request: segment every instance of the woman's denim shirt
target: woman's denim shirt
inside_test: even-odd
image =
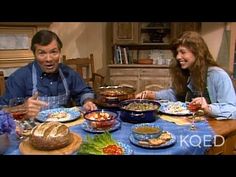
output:
[[[232,82],[228,74],[222,69],[218,67],[209,67],[207,77],[207,88],[211,102],[209,105],[212,111],[211,110],[211,115],[217,119],[219,120],[222,119],[236,119],[236,96],[234,87]],[[174,90],[170,88],[171,89],[162,90],[158,92],[156,92],[156,98],[159,99],[166,99],[172,101],[177,101]],[[191,88],[191,84],[187,86]]]

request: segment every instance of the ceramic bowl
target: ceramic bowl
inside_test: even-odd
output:
[[[116,121],[116,120],[118,116],[116,112],[104,110],[103,109],[101,110],[96,110],[89,112],[84,115],[84,118],[87,122],[90,127],[94,129],[99,129],[103,130],[111,128],[115,125]]]
[[[136,124],[131,128],[133,137],[138,140],[143,141],[154,138],[158,138],[162,133],[162,128],[157,125],[153,123],[144,123],[140,124]]]

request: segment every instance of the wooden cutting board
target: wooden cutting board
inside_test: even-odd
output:
[[[53,150],[49,150],[45,151],[36,149],[30,144],[29,139],[29,138],[26,139],[20,143],[19,148],[20,152],[24,155],[68,155],[72,154],[78,150],[82,142],[82,137],[79,135],[75,133],[70,133],[73,135],[73,139],[72,143],[65,147],[60,149]]]

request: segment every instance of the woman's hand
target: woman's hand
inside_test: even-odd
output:
[[[155,99],[155,92],[153,91],[143,91],[139,93],[134,97],[137,99]]]
[[[92,111],[97,109],[97,106],[90,100],[86,101],[85,102],[83,105],[83,107],[87,113],[87,111]]]
[[[199,108],[203,110],[205,114],[210,115],[211,113],[211,109],[209,105],[204,97],[197,97],[193,99],[191,103],[198,105],[202,106],[200,107],[202,108]]]

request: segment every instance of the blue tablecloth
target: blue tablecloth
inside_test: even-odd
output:
[[[189,125],[185,126],[179,126],[173,123],[168,122],[161,119],[157,119],[154,123],[155,123],[161,127],[165,130],[168,131],[176,136],[176,143],[170,146],[164,148],[156,149],[150,149],[144,148],[134,145],[130,142],[129,137],[131,133],[131,126],[135,124],[124,122],[121,123],[121,128],[111,133],[113,138],[124,143],[128,144],[133,150],[133,155],[203,155],[210,146],[211,148],[215,133],[209,125],[207,121],[201,122],[196,123],[197,130],[191,131]],[[18,148],[19,144],[19,141],[13,133],[10,137],[11,142],[11,146],[5,153],[5,155],[21,155]],[[81,135],[84,140],[88,134],[92,136],[95,134],[89,133],[83,130],[80,125],[75,125],[77,126],[70,127],[70,130],[77,133]]]
[[[156,149],[152,149],[144,148],[134,145],[130,142],[129,137],[131,133],[131,128],[134,124],[123,122],[120,129],[116,131],[112,132],[112,135],[115,139],[127,144],[133,149],[135,155],[203,155],[207,149],[212,146],[213,139],[215,134],[213,130],[209,125],[207,121],[201,122],[196,123],[197,130],[191,131],[189,125],[185,126],[179,126],[173,123],[167,122],[161,119],[158,119],[154,122],[165,130],[175,135],[177,140],[176,143],[171,146],[163,148]],[[89,133],[84,131],[81,127],[81,125],[71,127],[71,131],[75,132],[81,135],[84,140],[88,134],[93,135],[93,133]]]

